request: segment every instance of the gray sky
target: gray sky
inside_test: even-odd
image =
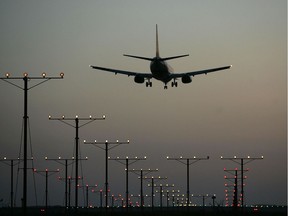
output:
[[[191,166],[190,191],[194,194],[217,194],[217,202],[224,201],[224,167],[235,168],[237,164],[219,159],[221,155],[228,157],[265,156],[264,160],[247,164],[249,170],[245,190],[247,204],[263,203],[272,204],[286,204],[287,198],[287,105],[287,2],[283,0],[274,1],[270,0],[236,1],[227,0],[135,1],[73,1],[15,1],[1,0],[0,5],[1,47],[0,71],[3,78],[8,71],[13,76],[22,76],[23,72],[28,72],[30,76],[40,76],[44,70],[49,77],[65,72],[65,79],[50,81],[29,91],[29,115],[35,168],[64,168],[54,162],[45,162],[44,157],[71,157],[73,153],[75,130],[57,121],[48,121],[48,115],[74,117],[78,115],[82,117],[107,115],[107,120],[94,122],[80,129],[81,155],[90,159],[83,163],[84,184],[98,184],[100,188],[104,187],[104,151],[83,144],[83,140],[130,140],[129,146],[121,146],[109,151],[110,157],[147,156],[147,160],[134,164],[132,168],[159,168],[157,175],[168,176],[167,183],[174,183],[176,188],[186,193],[186,177],[185,166],[175,161],[167,161],[165,156],[205,157],[209,155],[211,160],[199,162]],[[149,72],[149,62],[123,57],[123,53],[151,57],[155,56],[155,27],[158,23],[160,52],[161,57],[184,54],[191,56],[168,62],[177,73],[233,64],[233,69],[207,75],[196,76],[188,86],[180,83],[178,88],[163,89],[163,84],[153,79],[153,89],[134,83],[133,78],[90,69],[89,64],[134,71]],[[23,91],[1,81],[0,86],[1,110],[0,135],[1,157],[16,158],[19,153],[23,112]],[[109,170],[111,192],[125,194],[125,167],[111,160]],[[50,195],[50,205],[63,204],[65,185],[51,176],[50,186],[56,189]],[[9,167],[2,164],[0,168],[1,172],[0,197],[9,203]],[[44,178],[36,176],[39,203],[44,204]],[[131,173],[130,193],[139,194],[140,181]],[[29,182],[29,206],[34,204],[32,177]],[[22,173],[20,170],[17,198],[18,205],[22,194]],[[20,79],[17,84],[24,84]],[[191,200],[197,204],[201,201]]]

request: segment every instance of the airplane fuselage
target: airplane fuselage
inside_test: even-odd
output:
[[[159,57],[154,57],[150,64],[150,70],[154,78],[161,81],[165,83],[167,83],[171,80],[170,73],[171,75],[171,70],[170,72],[168,64]]]

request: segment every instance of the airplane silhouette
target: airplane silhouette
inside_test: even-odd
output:
[[[177,79],[181,78],[183,84],[192,83],[192,76],[214,72],[231,68],[232,65],[215,68],[208,69],[197,71],[188,72],[180,73],[172,73],[172,68],[165,61],[169,60],[189,56],[189,54],[183,55],[173,56],[171,57],[161,58],[159,53],[158,32],[158,28],[156,24],[156,55],[154,58],[150,58],[138,56],[124,54],[124,56],[145,60],[150,61],[150,69],[151,73],[143,73],[127,71],[102,67],[90,65],[91,68],[105,71],[110,72],[117,74],[122,74],[130,76],[134,76],[134,81],[137,83],[144,83],[146,79],[146,87],[152,87],[151,79],[154,78],[161,81],[165,84],[163,89],[167,89],[167,85],[172,79],[171,86],[174,87],[178,87]]]

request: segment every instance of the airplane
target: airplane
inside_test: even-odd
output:
[[[146,87],[152,87],[151,79],[154,78],[164,83],[164,89],[167,89],[167,85],[172,79],[171,86],[174,87],[178,87],[177,79],[181,78],[183,84],[192,83],[191,75],[193,78],[195,75],[206,74],[222,70],[231,69],[232,65],[214,68],[196,71],[179,73],[173,73],[171,67],[165,61],[188,56],[190,54],[161,58],[159,52],[158,31],[158,27],[156,24],[156,55],[154,58],[150,58],[132,55],[123,54],[125,55],[123,56],[130,57],[150,61],[150,69],[151,73],[143,73],[127,71],[102,67],[90,65],[89,66],[94,69],[101,70],[118,74],[122,74],[130,76],[134,76],[134,82],[142,84],[146,81]]]

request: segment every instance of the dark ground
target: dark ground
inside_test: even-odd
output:
[[[28,207],[26,216],[67,216],[106,216],[120,216],[124,215],[133,216],[171,216],[181,216],[185,215],[194,216],[235,216],[273,216],[287,216],[287,207],[288,206],[284,207],[246,208],[244,208],[242,212],[242,208],[235,209],[228,207],[191,207],[188,209],[185,207],[178,207],[148,208],[128,208],[128,212],[126,208],[110,208],[106,210],[105,208],[79,208],[76,213],[75,209],[71,209],[65,212],[65,208],[61,207],[49,207],[45,212],[45,208],[37,207]],[[23,215],[21,208],[14,208],[12,212],[10,208],[0,208],[0,216],[19,216]]]

